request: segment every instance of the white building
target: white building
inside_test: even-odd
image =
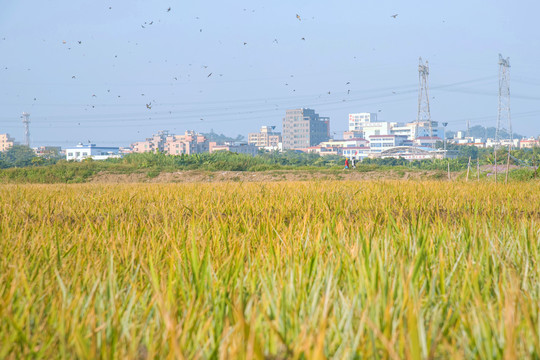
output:
[[[349,131],[362,131],[363,126],[367,123],[373,122],[377,122],[377,114],[375,113],[352,113],[354,114],[349,114]]]
[[[395,124],[391,130],[391,134],[398,135],[402,135],[407,136],[408,140],[413,140],[420,137],[426,137],[431,136],[431,131],[434,137],[441,137],[445,133],[438,127],[438,123],[434,121],[431,122],[432,129],[430,132],[429,123],[430,122],[425,121],[417,123],[415,122],[411,122],[404,124]]]
[[[407,136],[401,135],[373,135],[369,137],[371,152],[374,153],[381,152],[389,148],[400,146],[408,146],[412,145],[410,140],[407,139]]]
[[[103,160],[109,158],[118,158],[122,156],[119,153],[119,147],[99,147],[94,144],[84,144],[80,143],[75,147],[65,149],[66,156],[66,160],[70,160],[81,161],[87,158],[91,158],[95,160]]]
[[[356,147],[353,147],[343,148],[342,153],[343,156],[352,160],[353,159],[358,160],[362,160],[367,157],[368,157],[371,152],[371,148],[366,146],[360,146]]]

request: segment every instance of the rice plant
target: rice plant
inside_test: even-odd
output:
[[[420,359],[452,358],[509,359],[540,357],[540,182],[512,183],[506,186],[492,183],[303,181],[274,183],[11,185],[0,185],[0,358],[75,358],[286,359],[361,358]]]

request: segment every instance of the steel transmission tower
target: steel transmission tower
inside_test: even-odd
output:
[[[510,134],[510,139],[512,143],[513,137],[511,120],[510,103],[510,87],[509,83],[510,79],[510,67],[509,58],[504,59],[500,53],[499,55],[499,82],[498,105],[498,111],[497,122],[496,135],[495,139],[497,143],[500,139],[501,121],[507,120],[508,130]]]
[[[23,112],[21,118],[23,119],[22,121],[25,127],[25,144],[26,146],[30,146],[30,131],[29,127],[30,121],[30,114],[25,112]]]
[[[419,71],[419,82],[418,105],[418,112],[416,124],[418,129],[419,124],[422,122],[428,122],[429,124],[430,137],[434,136],[433,135],[432,122],[431,120],[429,98],[429,92],[428,79],[429,71],[428,60],[424,64],[421,57],[419,59],[418,73]]]

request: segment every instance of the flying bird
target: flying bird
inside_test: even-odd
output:
[[[210,77],[212,75],[212,71],[210,74],[209,73],[207,77]]]
[[[72,79],[75,79],[77,77],[73,76],[72,75]]]
[[[348,90],[347,94],[350,94],[350,90]]]
[[[300,39],[305,41],[305,38],[303,37]]]
[[[275,39],[274,38],[273,43],[277,43],[276,44],[279,42],[277,41],[279,40]]]
[[[93,93],[92,97],[96,97],[95,93],[94,95]]]
[[[351,82],[347,82],[346,85],[349,85],[350,83]]]
[[[78,41],[78,44],[82,44],[82,41]]]
[[[167,12],[170,12],[171,11],[171,7],[168,7]]]
[[[399,14],[395,14],[390,16],[393,18],[396,19],[398,15]]]
[[[328,94],[331,94],[330,90],[329,92],[328,90]]]
[[[300,21],[301,21],[301,18],[299,14],[296,14],[296,18]]]
[[[244,42],[243,45],[247,45],[247,42]]]
[[[147,104],[146,105],[147,109],[151,109],[152,105],[151,106],[151,102]]]

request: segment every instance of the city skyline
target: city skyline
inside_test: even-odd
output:
[[[245,136],[263,125],[277,125],[280,132],[285,109],[312,108],[330,118],[332,136],[347,130],[348,113],[377,112],[380,121],[407,123],[416,119],[418,87],[418,56],[430,62],[431,115],[434,121],[449,122],[448,130],[463,130],[468,118],[471,125],[496,126],[498,83],[498,53],[511,59],[511,104],[513,130],[526,136],[537,136],[539,132],[540,71],[534,63],[540,52],[535,36],[533,14],[540,6],[532,1],[521,1],[511,4],[496,1],[489,7],[462,1],[443,5],[414,0],[406,5],[394,1],[383,4],[360,4],[344,1],[329,6],[320,2],[300,2],[293,4],[279,4],[242,2],[180,5],[174,2],[84,2],[77,4],[61,1],[58,10],[37,1],[29,12],[26,5],[10,2],[0,16],[0,96],[0,133],[8,133],[22,143],[24,138],[24,127],[20,118],[23,111],[31,114],[31,135],[33,145],[72,145],[88,139],[100,144],[125,146],[164,128],[180,134],[185,129]]]

